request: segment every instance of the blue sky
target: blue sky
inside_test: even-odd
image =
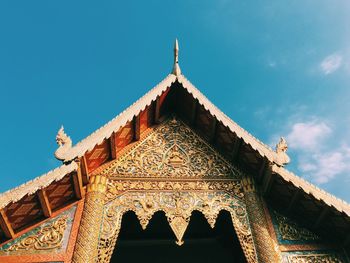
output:
[[[35,1],[0,1],[0,113],[1,119],[0,188],[1,192],[34,178],[59,165],[52,154],[56,149],[55,136],[60,125],[64,124],[66,131],[76,143],[118,114],[160,81],[171,71],[173,58],[173,40],[178,37],[180,45],[180,65],[184,75],[225,113],[254,135],[266,143],[273,146],[280,136],[285,136],[290,146],[289,153],[292,160],[287,168],[350,203],[350,117],[349,113],[350,83],[350,1],[333,0],[259,1],[162,1]]]

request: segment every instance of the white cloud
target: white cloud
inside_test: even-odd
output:
[[[327,121],[319,119],[313,119],[315,120],[304,122],[298,122],[290,125],[290,131],[286,137],[289,145],[290,151],[294,156],[298,169],[302,173],[299,175],[307,177],[313,182],[319,184],[327,183],[339,175],[350,173],[350,148],[347,144],[339,145],[334,145],[329,141],[334,133],[331,127],[327,123]]]
[[[305,156],[301,158],[301,161],[298,166],[301,171],[309,175],[313,181],[319,184],[327,183],[331,180],[336,176],[350,170],[350,166],[349,164],[350,158],[346,156],[342,150],[336,150],[332,151],[323,153],[317,153],[309,157]]]
[[[310,122],[299,122],[293,125],[291,132],[287,135],[287,139],[291,148],[298,149],[305,151],[311,151],[317,149],[321,143],[332,131],[330,127],[324,122],[316,121]]]
[[[337,54],[333,54],[329,56],[328,56],[321,62],[320,67],[323,73],[326,75],[330,74],[334,72],[340,68],[342,64],[343,58],[341,55]]]

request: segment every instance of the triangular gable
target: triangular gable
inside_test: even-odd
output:
[[[87,151],[91,151],[95,146],[102,143],[104,139],[108,139],[112,134],[112,133],[117,131],[127,123],[129,122],[143,110],[159,97],[170,86],[177,81],[202,105],[207,110],[227,127],[247,144],[251,146],[254,150],[258,151],[261,156],[265,157],[270,161],[282,165],[278,160],[277,154],[271,149],[242,128],[223,113],[212,103],[188,80],[182,75],[177,76],[170,74],[161,82],[141,98],[119,115],[74,146],[64,152],[59,158],[66,162],[70,161],[76,158],[83,156]]]
[[[67,175],[78,170],[80,165],[75,162],[81,157],[83,157],[88,153],[93,151],[95,147],[103,143],[124,126],[131,122],[146,108],[156,101],[171,89],[176,89],[180,85],[214,118],[219,122],[260,156],[260,160],[264,160],[260,174],[264,174],[265,167],[269,167],[268,172],[279,176],[283,180],[283,184],[291,183],[296,192],[299,188],[304,193],[311,196],[318,201],[324,202],[328,206],[346,215],[346,220],[350,215],[350,205],[343,201],[331,195],[290,172],[282,167],[286,162],[284,158],[281,158],[281,152],[274,151],[242,128],[223,113],[214,105],[188,80],[182,74],[177,64],[175,64],[173,73],[169,75],[162,81],[127,109],[102,127],[84,139],[76,145],[72,146],[69,137],[65,135],[62,129],[57,139],[60,146],[56,153],[56,157],[66,163],[60,167],[55,169],[40,177],[0,195],[0,208],[4,208],[11,203],[17,202],[26,195],[31,195],[42,189],[46,188],[52,184],[62,179]],[[283,155],[286,149],[282,148]],[[282,140],[282,147],[285,146]],[[262,175],[259,183],[262,182]],[[86,179],[85,184],[89,183]],[[265,159],[267,163],[265,166]]]

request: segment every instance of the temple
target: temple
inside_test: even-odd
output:
[[[97,262],[185,262],[289,263],[314,262],[331,263],[350,262],[350,205],[313,185],[284,168],[289,162],[287,141],[282,137],[273,150],[239,126],[216,107],[183,75],[179,65],[179,48],[176,40],[174,51],[174,62],[172,72],[146,94],[119,115],[77,144],[73,144],[62,126],[56,137],[58,148],[54,156],[62,162],[61,166],[20,186],[0,195],[0,262],[72,262],[76,263]]]

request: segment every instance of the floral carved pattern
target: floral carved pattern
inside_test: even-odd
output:
[[[140,222],[143,229],[145,230],[154,213],[158,211],[164,211],[170,225],[177,239],[176,244],[183,245],[183,236],[189,223],[191,214],[195,210],[200,211],[205,217],[211,227],[215,226],[216,219],[220,211],[223,210],[230,212],[232,218],[233,224],[248,262],[256,262],[256,255],[246,210],[244,203],[238,199],[224,191],[208,192],[153,192],[129,192],[121,195],[111,202],[106,205],[100,237],[98,262],[109,262],[112,253],[120,230],[122,217],[125,212],[130,211],[134,211]]]
[[[198,136],[180,120],[174,118],[166,121],[151,132],[139,142],[108,165],[95,172],[108,176],[108,180],[103,219],[100,235],[98,250],[98,262],[109,262],[117,240],[121,225],[123,214],[128,211],[134,211],[143,229],[146,228],[154,213],[158,211],[163,211],[174,234],[176,243],[180,246],[184,243],[183,239],[193,211],[200,211],[207,220],[210,226],[214,228],[217,217],[221,210],[226,210],[231,214],[232,222],[248,263],[257,262],[257,258],[245,205],[242,184],[242,173],[215,151],[211,146]]]
[[[67,226],[68,216],[66,215],[61,217],[47,225],[44,226],[37,231],[37,233],[28,236],[7,248],[7,249],[3,251],[9,251],[28,250],[32,249],[37,250],[49,250],[61,247],[65,230]]]
[[[236,198],[242,200],[244,196],[242,188],[242,184],[240,180],[230,180],[190,181],[177,181],[161,180],[151,181],[135,179],[136,180],[112,180],[108,182],[107,189],[106,197],[108,202],[113,200],[120,194],[127,191],[149,191],[147,190],[156,191],[225,191],[231,194]]]
[[[299,225],[292,221],[288,218],[280,214],[275,211],[273,211],[274,215],[276,219],[277,225],[278,230],[283,240],[288,240],[295,241],[302,240],[300,241],[311,240],[319,240],[319,237],[315,234],[308,230],[299,226]]]
[[[174,118],[165,122],[148,135],[145,139],[128,152],[114,162],[101,173],[107,174],[110,179],[125,177],[140,177],[145,178],[164,177],[171,178],[175,177],[196,179],[197,178],[240,178],[240,172],[218,154],[206,143],[181,121]]]
[[[287,263],[343,263],[344,261],[343,257],[337,254],[329,253],[331,254],[316,254],[296,255],[289,255],[284,262]]]

